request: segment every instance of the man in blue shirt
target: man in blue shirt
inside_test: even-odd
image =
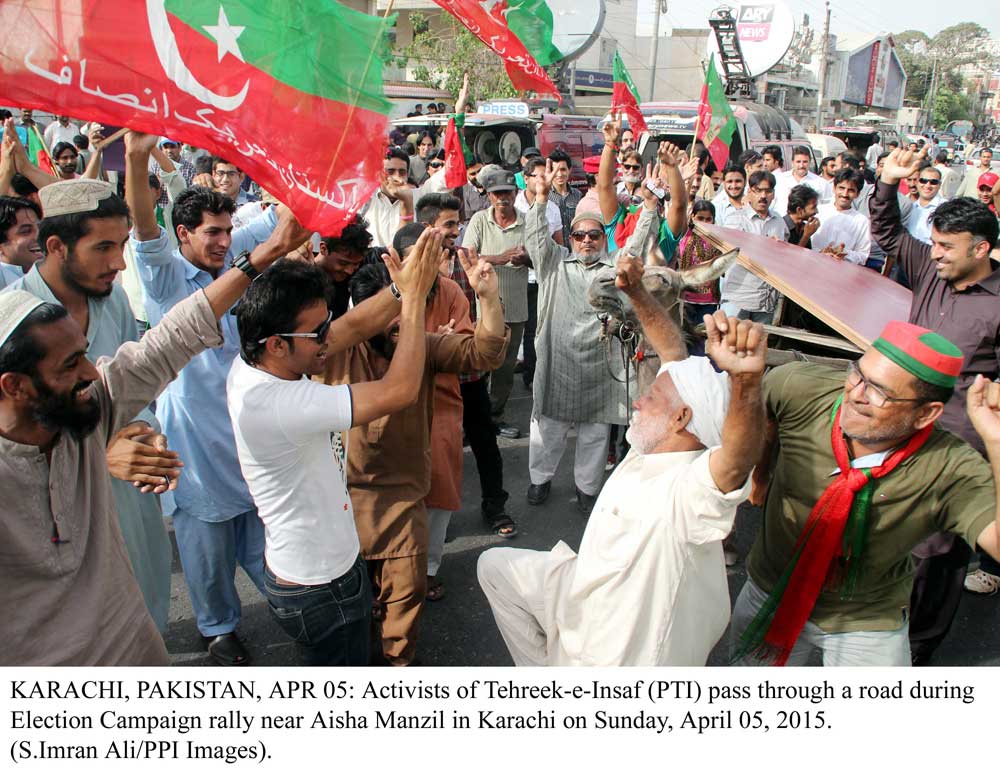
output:
[[[173,448],[186,464],[175,492],[163,498],[164,514],[172,515],[177,544],[199,630],[214,661],[224,665],[248,664],[249,655],[235,632],[242,611],[234,580],[237,560],[260,591],[264,592],[263,527],[241,472],[226,402],[226,378],[240,347],[235,317],[229,312],[220,322],[224,338],[223,346],[194,357],[157,401],[157,416]],[[173,219],[179,248],[175,248],[149,208],[145,197],[138,202],[127,196],[135,223],[132,239],[150,324],[155,326],[174,305],[211,282],[231,265],[238,265],[241,256],[269,238],[281,219],[293,220],[285,207],[271,207],[243,228],[233,231],[231,217],[236,208],[232,198],[200,186],[185,190],[174,202]],[[148,151],[129,155],[126,164],[148,165]],[[228,171],[231,166],[219,161],[214,169]],[[300,243],[309,236],[302,230]]]

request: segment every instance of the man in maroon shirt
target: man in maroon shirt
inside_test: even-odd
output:
[[[897,260],[909,278],[914,296],[908,321],[935,331],[957,345],[965,357],[953,398],[946,404],[940,424],[984,454],[986,450],[965,413],[966,392],[978,373],[993,381],[1000,371],[1000,269],[989,257],[998,240],[998,220],[985,204],[970,198],[958,198],[941,204],[931,217],[931,245],[916,240],[902,227],[897,196],[898,182],[916,172],[922,159],[914,152],[896,149],[886,159],[876,191],[870,203],[872,237],[887,252],[888,270]],[[958,605],[963,585],[990,594],[1000,583],[996,575],[980,570],[965,578],[972,549],[954,535],[941,533],[922,543],[913,553],[918,562],[911,605],[910,640],[914,663],[924,663],[947,634]]]

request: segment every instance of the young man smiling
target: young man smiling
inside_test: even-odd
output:
[[[871,250],[871,237],[868,218],[852,206],[863,185],[863,179],[858,171],[848,168],[838,170],[833,180],[834,200],[832,204],[820,205],[818,212],[820,226],[812,238],[812,248],[841,260],[864,266]]]

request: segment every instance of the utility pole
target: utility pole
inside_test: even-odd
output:
[[[648,101],[653,101],[654,97],[658,52],[659,35],[661,15],[667,12],[667,0],[652,0],[654,15],[654,25],[649,64],[650,74],[648,97]]]
[[[831,14],[829,0],[825,1],[825,21],[822,41],[818,88],[817,93],[816,120],[816,132],[822,131],[823,121],[823,105],[825,98],[825,89],[827,76],[828,62],[829,36],[829,30]]]
[[[935,104],[937,85],[937,56],[932,59],[932,70],[930,86],[928,91],[927,98],[928,104],[926,114],[925,127],[921,127],[923,130],[933,125],[933,120],[935,109]]]

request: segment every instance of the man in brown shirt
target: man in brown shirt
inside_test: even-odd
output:
[[[418,623],[426,593],[428,521],[424,500],[430,490],[431,474],[430,436],[433,413],[435,374],[496,369],[503,361],[508,341],[495,271],[483,260],[475,268],[460,256],[480,303],[480,316],[474,333],[427,334],[427,356],[417,402],[408,409],[351,429],[348,442],[348,481],[362,552],[367,562],[375,598],[384,612],[381,628],[382,652],[391,665],[408,665],[414,661]],[[328,359],[324,380],[328,384],[353,383],[380,379],[387,370],[396,345],[398,322],[392,323],[383,334]],[[388,272],[379,266],[366,266],[353,277],[351,285],[353,303],[359,304],[389,284]]]
[[[888,270],[897,260],[909,278],[914,295],[908,321],[941,334],[961,350],[964,360],[953,397],[946,405],[939,423],[985,455],[985,448],[965,410],[967,390],[978,373],[993,381],[1000,369],[1000,270],[988,257],[998,241],[998,221],[985,204],[969,198],[959,198],[941,204],[931,217],[931,245],[913,238],[901,224],[897,192],[899,181],[916,172],[921,161],[917,153],[897,149],[886,158],[874,197],[870,201],[872,238],[887,252]],[[969,546],[952,534],[938,533],[920,545],[914,552],[918,565],[911,608],[910,640],[915,663],[925,662],[947,633],[956,612],[971,553]]]
[[[4,645],[0,663],[11,665],[166,665],[168,660],[164,644],[148,612],[125,551],[107,468],[106,447],[110,438],[135,417],[139,410],[159,395],[194,355],[222,343],[218,319],[234,304],[248,284],[248,276],[261,271],[308,236],[291,217],[283,218],[271,238],[248,255],[244,269],[232,269],[174,308],[138,342],[125,342],[113,358],[95,366],[86,358],[87,340],[78,323],[61,306],[41,302],[22,290],[0,295],[0,504],[0,617],[4,622]],[[61,182],[51,186],[46,207],[50,230],[79,261],[121,263],[123,245],[128,239],[128,219],[122,214],[105,215],[114,195],[109,185],[91,180]],[[154,136],[128,135],[126,145],[156,142]]]

